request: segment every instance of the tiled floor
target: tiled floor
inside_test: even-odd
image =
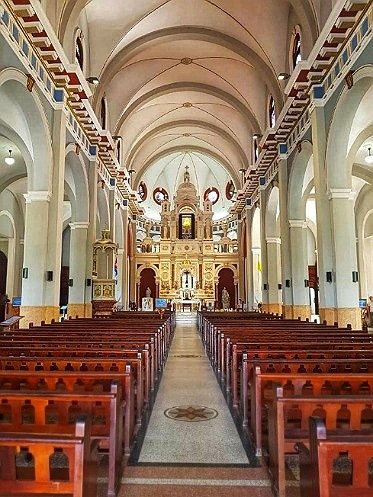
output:
[[[139,466],[126,467],[121,493],[117,497],[212,497],[272,497],[269,481],[264,470],[260,468],[253,468],[215,467],[205,468],[188,466],[188,467],[153,466],[149,467]]]
[[[153,409],[139,458],[139,463],[179,463],[221,465],[230,464],[235,465],[250,464],[224,398],[203,348],[196,326],[195,315],[189,314],[178,315],[177,327],[167,363]],[[172,412],[175,419],[165,416],[165,410],[181,405],[181,410]],[[213,417],[213,412],[203,409],[203,406],[217,411],[217,416]],[[194,406],[188,419],[188,406]]]
[[[206,356],[196,328],[196,315],[186,313],[178,315],[177,326],[175,335],[144,438],[139,437],[130,465],[125,468],[119,497],[273,497],[268,477],[265,469],[251,465],[213,371]]]

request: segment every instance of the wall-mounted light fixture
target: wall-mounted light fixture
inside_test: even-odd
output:
[[[277,79],[281,81],[282,80],[286,80],[290,78],[290,75],[288,73],[282,72],[284,73],[279,73],[277,77]]]
[[[14,165],[15,161],[15,159],[12,155],[12,150],[9,150],[9,155],[4,159],[6,164],[10,166]]]
[[[364,159],[367,164],[373,164],[373,155],[371,153],[371,149],[369,146],[368,151],[368,155],[364,158],[366,159]]]
[[[86,78],[89,83],[93,85],[96,85],[96,87],[99,83],[100,82],[98,77],[95,76],[91,76],[91,77]]]

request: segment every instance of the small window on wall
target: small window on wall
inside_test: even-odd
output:
[[[165,189],[161,188],[156,188],[153,192],[153,198],[155,202],[160,206],[163,201],[168,199],[168,194]]]
[[[270,128],[273,128],[275,126],[276,120],[276,116],[275,103],[273,97],[274,96],[270,96],[269,103],[268,114],[269,120],[269,124]]]
[[[116,157],[119,163],[121,162],[121,141],[122,140],[118,139],[116,145]]]
[[[259,156],[259,151],[258,140],[259,139],[255,138],[253,140],[253,148],[254,162],[256,162],[257,161]]]
[[[226,197],[228,200],[232,200],[233,196],[234,196],[235,192],[234,184],[232,180],[231,180],[227,183],[226,188]]]
[[[84,51],[83,46],[81,33],[77,36],[75,44],[75,54],[76,60],[82,70],[83,70],[84,60]]]
[[[138,193],[142,201],[145,201],[147,197],[147,187],[144,181],[141,181],[138,187]]]
[[[295,68],[298,63],[302,60],[301,49],[301,36],[299,31],[295,31],[293,35],[292,52],[292,63],[293,69]]]
[[[204,194],[204,200],[210,200],[213,205],[217,202],[219,198],[219,194],[218,190],[214,187],[210,187],[212,188],[207,189]]]
[[[106,119],[107,115],[106,108],[106,101],[104,96],[101,100],[100,115],[100,122],[102,129],[106,129]]]

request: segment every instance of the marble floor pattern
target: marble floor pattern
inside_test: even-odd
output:
[[[141,450],[138,463],[166,463],[220,465],[248,465],[249,461],[222,393],[208,359],[205,354],[196,326],[196,316],[192,314],[178,314],[175,334]],[[176,406],[204,406],[217,411],[218,415],[212,419],[195,422],[171,419],[165,415],[165,411]]]

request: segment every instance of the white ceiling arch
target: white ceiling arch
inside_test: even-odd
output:
[[[173,199],[176,193],[178,187],[184,180],[184,174],[187,167],[190,174],[190,181],[195,185],[200,201],[201,209],[205,191],[213,187],[220,192],[217,202],[213,205],[214,219],[218,219],[226,216],[231,205],[230,200],[226,198],[225,191],[227,185],[231,179],[231,175],[225,164],[221,162],[219,157],[205,150],[196,148],[192,148],[174,147],[173,149],[165,151],[156,155],[143,169],[141,176],[141,180],[145,183],[147,190],[147,198],[142,204],[146,216],[153,219],[160,220],[160,212],[159,205],[154,201],[153,192],[158,188],[164,189],[168,194],[172,209],[173,205]]]

